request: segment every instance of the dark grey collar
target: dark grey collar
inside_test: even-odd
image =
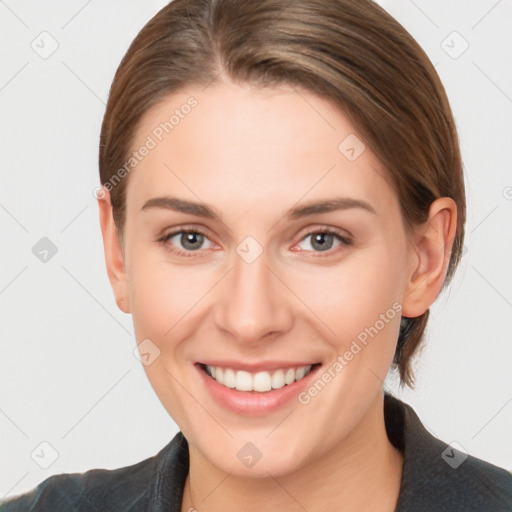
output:
[[[384,408],[386,427],[389,439],[404,454],[404,465],[400,493],[395,512],[455,512],[459,511],[468,512],[512,512],[512,475],[502,469],[476,458],[455,450],[429,433],[411,407],[390,395],[386,395]]]
[[[404,454],[404,465],[400,493],[395,512],[508,512],[512,511],[512,475],[502,469],[473,457],[467,457],[431,435],[422,424],[412,407],[386,393],[384,403],[384,412],[387,433],[391,443]],[[151,493],[150,512],[180,512],[185,482],[189,467],[188,443],[180,431],[169,444],[158,455],[158,469]]]

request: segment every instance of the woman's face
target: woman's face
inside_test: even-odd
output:
[[[200,458],[226,472],[242,476],[278,476],[299,469],[328,451],[363,438],[378,415],[382,386],[394,354],[411,265],[411,253],[398,202],[386,170],[368,148],[364,148],[349,120],[327,101],[311,93],[286,87],[268,89],[224,84],[201,89],[192,87],[154,106],[141,121],[133,145],[138,162],[128,177],[124,247],[126,286],[125,310],[131,312],[147,375],[160,400]],[[220,384],[204,372],[204,364],[221,368]],[[290,369],[311,365],[313,370],[303,378]]]

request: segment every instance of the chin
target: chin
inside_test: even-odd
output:
[[[290,443],[290,435],[285,436],[288,440],[287,444],[280,437],[261,439],[268,433],[259,436],[260,440],[250,441],[251,436],[236,436],[232,439],[227,439],[222,443],[217,439],[211,443],[204,439],[198,444],[198,448],[209,462],[222,472],[241,478],[258,478],[281,477],[296,471],[306,464],[307,456],[307,449],[304,441],[297,437]],[[211,446],[215,442],[215,447]]]

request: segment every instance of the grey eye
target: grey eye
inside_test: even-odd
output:
[[[192,251],[196,250],[201,248],[204,242],[205,238],[202,234],[194,232],[182,232],[180,236],[180,243],[184,249]]]
[[[314,233],[307,236],[311,238],[311,245],[315,250],[319,251],[323,251],[328,250],[332,248],[334,243],[334,235],[328,233],[321,232],[317,233]]]

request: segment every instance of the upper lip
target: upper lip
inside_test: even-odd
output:
[[[318,364],[318,361],[314,362],[300,361],[279,361],[275,360],[271,361],[245,362],[225,360],[208,360],[206,361],[200,361],[200,364],[217,367],[228,368],[235,370],[246,371],[250,373],[255,373],[259,371],[269,371],[288,368],[297,368],[305,366]]]

